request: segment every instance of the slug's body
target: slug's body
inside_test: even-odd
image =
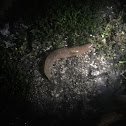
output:
[[[49,54],[50,55],[46,58],[44,68],[44,72],[48,79],[50,80],[51,75],[51,71],[54,63],[57,59],[63,58],[70,57],[74,56],[79,55],[88,51],[89,49],[90,51],[90,48],[94,45],[92,44],[86,44],[86,45],[71,47],[72,48],[67,47],[59,49],[56,50]]]

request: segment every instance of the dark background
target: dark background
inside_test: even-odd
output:
[[[45,14],[49,7],[52,1],[53,0],[1,0],[0,5],[1,14],[0,16],[15,17],[20,17],[25,15],[29,16],[27,15],[32,15],[36,14],[41,11],[41,14],[44,15],[45,15]]]

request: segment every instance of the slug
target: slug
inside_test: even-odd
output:
[[[90,48],[94,45],[90,43],[88,44],[84,44],[86,45],[72,47],[70,48],[71,47],[67,47],[59,49],[58,49],[54,51],[48,55],[45,61],[44,68],[44,72],[47,78],[50,80],[51,76],[51,72],[54,62],[58,59],[63,58],[70,57],[74,56],[79,55],[88,51],[89,49],[90,51]]]

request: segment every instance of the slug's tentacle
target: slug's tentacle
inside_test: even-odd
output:
[[[77,46],[69,48],[67,47],[59,49],[56,50],[49,54],[45,61],[44,68],[44,72],[48,79],[50,80],[51,75],[51,71],[54,63],[57,59],[63,58],[70,57],[82,54],[88,51],[89,49],[90,51],[90,48],[94,45],[90,43],[91,44],[86,44],[81,46]]]

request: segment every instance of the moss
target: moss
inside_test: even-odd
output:
[[[75,1],[71,1],[67,2],[63,0],[62,0],[58,3],[57,1],[53,1],[53,6],[50,6],[50,9],[48,9],[47,14],[46,18],[45,16],[44,18],[38,15],[36,16],[34,21],[31,24],[30,22],[30,27],[33,27],[33,24],[36,30],[35,33],[35,38],[40,41],[43,45],[45,48],[47,44],[48,45],[52,45],[54,47],[52,48],[57,48],[62,47],[67,44],[67,45],[71,46],[76,45],[81,45],[85,43],[90,36],[90,34],[94,34],[97,30],[99,26],[98,21],[99,23],[99,17],[96,15],[100,8],[99,6],[95,6],[95,5],[99,4],[100,6],[101,2],[101,0],[99,3],[95,1],[89,1],[82,2],[79,1],[77,5]],[[60,36],[62,36],[62,40],[61,38]]]

